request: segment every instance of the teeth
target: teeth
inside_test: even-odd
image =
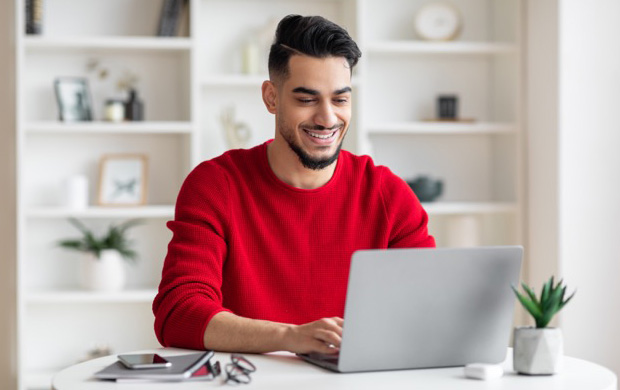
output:
[[[335,131],[329,134],[325,135],[320,135],[306,130],[307,133],[313,137],[321,139],[326,139],[330,138],[336,133]]]

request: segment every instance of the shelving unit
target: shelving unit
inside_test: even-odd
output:
[[[16,0],[17,62],[18,246],[18,307],[19,389],[48,389],[55,372],[82,359],[97,344],[106,344],[115,352],[157,347],[151,306],[158,284],[170,234],[164,223],[174,217],[174,203],[182,181],[199,160],[196,144],[199,132],[193,103],[200,87],[194,74],[195,42],[191,35],[166,38],[154,37],[162,1],[110,0],[86,3],[57,0],[46,1],[44,34],[40,36],[24,35],[24,0]],[[57,240],[80,235],[66,220],[70,217],[79,218],[96,232],[103,232],[109,224],[135,218],[141,219],[143,224],[132,229],[130,236],[139,255],[137,263],[126,265],[128,283],[126,290],[116,293],[87,292],[78,286],[77,272],[82,260],[78,254],[62,250],[56,244]],[[112,153],[141,153],[149,156],[148,202],[144,207],[96,207],[99,161],[102,155]],[[60,76],[76,76],[88,78],[94,122],[59,123],[53,87],[53,79]],[[127,70],[138,75],[138,91],[145,104],[145,122],[110,123],[102,120],[104,99],[126,97],[115,85]],[[62,181],[75,173],[89,177],[90,207],[78,210],[64,207]],[[107,69],[108,77],[102,80],[86,64],[94,59]]]
[[[43,207],[28,209],[25,214],[29,218],[67,218],[71,217],[82,218],[172,218],[174,215],[174,205],[150,205],[152,206],[128,207],[91,207],[80,210],[71,209],[63,207]]]
[[[513,54],[518,51],[518,47],[513,44],[492,43],[480,42],[413,42],[409,40],[401,41],[378,41],[369,43],[367,47],[367,51],[370,55],[381,54],[393,54],[397,55],[410,54],[462,54],[483,55],[506,54]]]
[[[479,226],[480,245],[519,244],[523,235],[522,145],[523,121],[521,107],[523,77],[521,31],[522,0],[460,0],[456,5],[462,12],[464,24],[461,36],[453,42],[423,42],[416,38],[412,24],[414,12],[428,0],[320,0],[189,0],[189,32],[183,36],[167,38],[154,37],[162,0],[97,0],[86,2],[47,0],[44,35],[27,37],[24,33],[24,0],[16,0],[17,42],[18,265],[19,389],[49,388],[52,373],[81,359],[94,343],[108,343],[116,352],[156,347],[151,309],[170,236],[164,222],[173,218],[175,198],[186,174],[200,162],[228,150],[220,116],[226,108],[234,107],[236,121],[248,125],[251,131],[248,148],[273,137],[274,117],[265,111],[259,88],[267,77],[266,56],[268,44],[263,44],[264,67],[255,75],[241,74],[242,48],[250,37],[259,38],[287,13],[319,14],[346,27],[364,53],[353,75],[354,101],[352,124],[343,147],[357,154],[370,154],[377,164],[386,165],[405,180],[424,174],[444,179],[445,191],[438,201],[423,204],[430,217],[429,227],[439,246],[447,245],[452,222],[472,217]],[[142,218],[145,223],[131,232],[141,261],[127,268],[129,283],[127,290],[116,294],[99,294],[80,290],[77,284],[78,255],[60,250],[54,242],[77,234],[65,219],[79,217],[95,229],[103,230],[111,223],[133,218]],[[149,155],[148,205],[139,207],[95,207],[99,156],[108,153],[141,153]],[[56,76],[89,77],[95,121],[80,123],[59,123],[52,84]],[[138,123],[110,123],[101,120],[104,99],[119,96],[113,84],[125,68],[140,74],[138,88],[146,106],[146,121]],[[61,182],[75,173],[90,177],[91,206],[80,211],[64,208]],[[433,122],[435,99],[440,92],[459,95],[461,117],[476,119],[467,123]],[[86,63],[95,57],[109,70],[109,78],[103,81],[87,70]]]
[[[104,293],[86,292],[82,290],[56,291],[45,291],[29,293],[26,299],[29,304],[37,304],[41,305],[52,304],[92,303],[152,303],[158,291],[152,290],[131,290],[114,293]]]
[[[26,50],[57,50],[62,49],[85,50],[128,50],[151,51],[189,51],[192,46],[192,41],[187,38],[165,37],[62,37],[56,38],[34,37],[26,37],[24,40],[24,46]]]
[[[31,122],[24,125],[25,131],[29,134],[105,134],[186,134],[191,134],[193,130],[193,125],[189,122],[128,122],[114,123],[104,122],[68,123],[64,123],[55,121],[41,122]]]

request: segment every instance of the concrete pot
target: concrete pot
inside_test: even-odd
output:
[[[514,334],[514,340],[513,359],[514,369],[517,373],[529,375],[550,375],[558,373],[561,370],[563,357],[563,339],[561,329],[555,328],[544,328],[520,327],[515,329]]]
[[[104,292],[114,292],[122,290],[125,285],[126,278],[125,274],[124,261],[119,252],[115,250],[102,250],[98,259],[93,253],[87,254],[87,258],[81,262],[80,279],[80,283],[83,288],[93,291]]]

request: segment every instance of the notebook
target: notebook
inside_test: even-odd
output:
[[[145,380],[150,381],[182,381],[194,377],[203,379],[211,373],[204,372],[205,365],[213,355],[213,351],[209,351],[184,355],[170,356],[165,356],[166,359],[171,362],[171,366],[166,368],[148,369],[129,369],[119,361],[112,364],[100,371],[94,374],[95,378],[101,379],[122,381],[127,382],[136,380],[141,381]]]

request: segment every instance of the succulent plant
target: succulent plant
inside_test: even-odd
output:
[[[523,290],[526,292],[526,295],[520,294],[514,286],[511,286],[518,299],[527,311],[531,314],[534,319],[536,324],[536,328],[545,328],[556,314],[576,295],[574,291],[568,298],[564,299],[566,292],[566,286],[562,286],[563,281],[561,280],[554,286],[554,277],[552,276],[543,286],[539,299],[537,298],[533,289],[523,282],[522,283]]]
[[[69,218],[69,222],[77,228],[83,235],[80,239],[68,239],[59,241],[58,245],[64,248],[71,249],[83,252],[89,252],[94,254],[99,259],[101,251],[109,249],[117,250],[125,260],[133,261],[137,258],[137,254],[131,247],[132,242],[128,240],[125,233],[128,229],[141,223],[141,220],[130,220],[118,225],[111,225],[108,229],[108,233],[101,237],[97,237],[81,222],[74,218]]]

